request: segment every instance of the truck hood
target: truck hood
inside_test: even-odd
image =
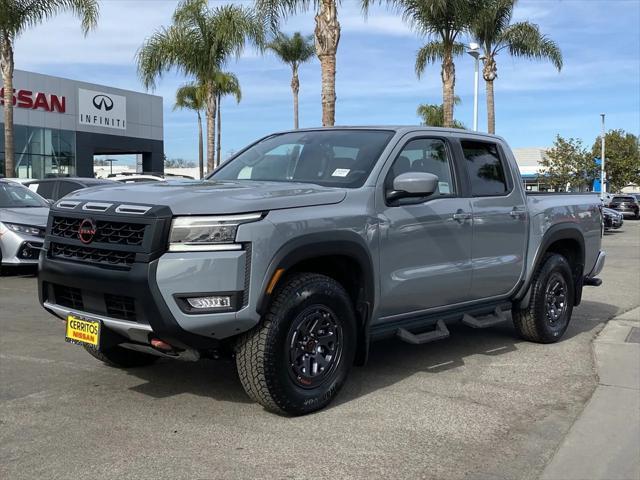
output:
[[[165,182],[151,182],[92,188],[90,191],[79,190],[65,197],[66,199],[168,206],[175,215],[192,214],[230,214],[332,204],[341,202],[346,196],[344,189],[325,187],[312,184],[298,183],[249,181],[215,181],[211,180],[179,181],[172,180]]]
[[[49,207],[26,207],[24,208],[0,208],[0,222],[14,223],[31,226],[46,227],[49,211]]]

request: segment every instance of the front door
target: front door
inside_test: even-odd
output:
[[[455,180],[453,160],[450,147],[445,139],[420,137],[408,140],[396,157],[384,180],[384,189],[391,189],[395,176],[414,171],[436,174],[439,179],[439,189],[427,198],[406,202],[390,203],[385,200],[379,216],[380,226],[380,264],[381,296],[378,317],[388,317],[461,302],[468,299],[471,281],[471,253],[472,227],[470,198],[460,198],[460,186]]]

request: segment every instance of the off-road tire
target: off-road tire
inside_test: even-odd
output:
[[[564,256],[557,254],[550,253],[545,255],[532,280],[530,301],[527,307],[522,309],[513,308],[512,315],[515,327],[519,335],[526,340],[539,343],[553,343],[558,341],[564,334],[571,318],[575,295],[575,287],[570,265]],[[547,301],[546,290],[550,281],[557,273],[563,277],[566,285],[566,308],[558,322],[551,323],[547,314]]]
[[[236,346],[236,363],[240,380],[247,394],[266,409],[275,413],[293,415],[304,415],[323,408],[336,396],[343,384],[352,366],[356,349],[356,318],[350,297],[342,286],[332,278],[317,273],[296,273],[284,279],[275,294],[267,312],[258,326],[241,336]],[[319,306],[335,312],[335,318],[341,329],[341,353],[335,357],[334,365],[320,385],[304,388],[296,381],[290,358],[291,348],[287,342],[304,312]]]
[[[137,351],[127,349],[117,346],[104,350],[99,350],[93,347],[83,345],[86,351],[95,358],[114,368],[130,368],[147,366],[156,362],[160,358],[157,356]]]

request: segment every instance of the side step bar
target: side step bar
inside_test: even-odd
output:
[[[485,328],[493,326],[503,322],[507,320],[503,312],[500,308],[501,307],[497,307],[492,314],[476,317],[472,316],[468,314],[464,314],[462,319],[462,323],[473,328]]]
[[[427,343],[447,338],[451,335],[442,319],[437,321],[437,322],[434,330],[418,334],[414,334],[403,328],[399,328],[396,333],[397,337],[408,343],[418,345]]]

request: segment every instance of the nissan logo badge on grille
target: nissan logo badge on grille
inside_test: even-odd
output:
[[[82,221],[78,229],[78,237],[82,243],[87,244],[92,242],[97,230],[97,226],[94,220],[88,218],[83,220]]]
[[[113,109],[114,103],[112,99],[106,95],[102,94],[94,96],[92,102],[95,108],[99,110],[109,111]]]

